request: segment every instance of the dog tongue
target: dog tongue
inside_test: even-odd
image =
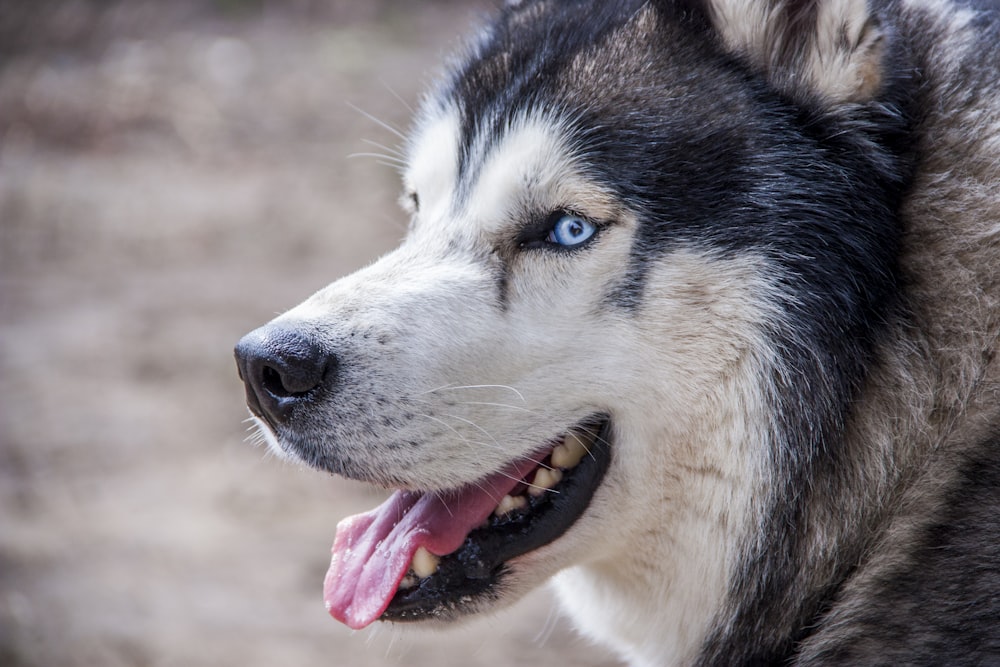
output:
[[[324,600],[329,613],[336,619],[354,629],[363,628],[378,619],[388,606],[407,570],[417,549],[422,546],[433,554],[444,556],[458,549],[468,534],[490,516],[502,497],[512,490],[524,476],[539,464],[540,459],[526,458],[510,466],[505,470],[442,498],[432,493],[398,491],[375,510],[343,519],[337,526],[330,566],[324,582]]]

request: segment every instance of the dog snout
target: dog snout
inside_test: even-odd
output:
[[[335,357],[307,335],[286,325],[270,323],[244,336],[235,347],[235,356],[239,374],[245,385],[248,408],[254,413],[274,426],[287,423],[297,406],[311,401],[322,387],[330,383],[337,364]]]

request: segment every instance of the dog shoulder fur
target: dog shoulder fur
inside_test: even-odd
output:
[[[888,77],[907,77],[915,96],[913,181],[901,206],[903,237],[900,262],[906,293],[906,316],[897,322],[877,353],[879,362],[867,380],[843,443],[858,465],[845,473],[855,476],[849,485],[865,492],[873,514],[845,513],[875,538],[810,636],[801,638],[798,664],[941,664],[982,664],[1000,654],[1000,365],[996,359],[1000,334],[1000,198],[996,189],[1000,179],[1000,49],[997,6],[956,5],[932,0],[910,0],[870,9],[864,0],[747,3],[736,0],[711,0],[709,12],[723,43],[789,95],[826,106],[833,113],[844,113],[876,96]],[[826,541],[838,522],[828,511],[829,498],[813,507],[812,540]],[[909,69],[892,71],[886,60],[891,50],[901,54]],[[841,523],[841,539],[853,529]]]

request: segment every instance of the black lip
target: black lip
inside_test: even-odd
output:
[[[421,581],[413,588],[397,591],[380,620],[417,621],[432,617],[439,618],[462,615],[464,609],[474,607],[478,602],[497,597],[498,586],[507,572],[507,561],[539,548],[561,537],[585,511],[603,479],[611,460],[610,442],[611,422],[609,417],[601,415],[589,420],[584,425],[599,426],[599,431],[590,455],[567,473],[557,487],[558,493],[547,493],[531,502],[531,511],[519,517],[506,520],[493,520],[489,526],[472,530],[458,550],[442,558],[437,572]]]

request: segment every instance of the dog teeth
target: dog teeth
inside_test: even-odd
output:
[[[440,557],[431,553],[424,547],[419,547],[414,554],[411,564],[411,568],[415,576],[421,579],[427,578],[436,572],[440,563]]]
[[[528,494],[534,497],[539,497],[549,490],[561,481],[562,477],[562,471],[558,469],[539,468],[536,472],[533,482],[528,488]]]
[[[500,502],[494,511],[494,516],[501,517],[511,512],[525,509],[528,505],[528,501],[526,497],[522,495],[513,496],[505,495]]]
[[[590,451],[595,439],[594,433],[587,431],[582,433],[568,432],[562,442],[554,448],[551,454],[552,467],[539,467],[535,472],[533,479],[526,489],[529,496],[539,498],[558,484],[563,479],[563,470],[573,469]],[[414,552],[409,569],[400,582],[398,590],[409,590],[419,585],[421,580],[425,579],[436,573],[440,567],[441,558],[421,546]],[[524,495],[508,495],[502,498],[492,513],[497,517],[503,517],[511,513],[528,509],[530,500]],[[488,520],[483,526],[489,526]]]
[[[551,455],[551,460],[553,467],[565,469],[570,469],[575,467],[589,451],[590,447],[593,443],[593,438],[592,434],[587,434],[583,437],[573,432],[569,432],[562,443],[555,447]]]
[[[437,571],[441,560],[439,556],[433,554],[424,547],[420,546],[415,552],[411,561],[409,569],[398,585],[398,590],[407,590],[415,587],[419,584],[421,580],[431,576]]]

